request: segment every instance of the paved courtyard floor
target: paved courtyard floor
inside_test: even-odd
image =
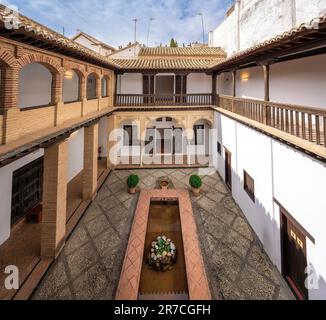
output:
[[[33,295],[31,299],[50,299],[54,300],[75,299],[113,299],[118,283],[138,197],[129,195],[126,189],[126,178],[132,173],[138,174],[141,180],[140,187],[149,189],[156,188],[158,178],[168,176],[172,181],[175,188],[188,188],[189,175],[196,173],[196,169],[156,169],[154,170],[117,170],[111,173],[93,202],[68,240],[66,246]],[[203,257],[213,299],[294,299],[293,295],[282,277],[263,250],[260,242],[222,181],[218,174],[203,177],[203,194],[196,198],[192,196],[192,204],[200,240]]]

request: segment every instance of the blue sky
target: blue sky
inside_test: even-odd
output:
[[[204,16],[206,36],[209,31],[215,28],[223,19],[228,8],[234,0],[92,0],[7,0],[2,3],[16,5],[21,13],[59,32],[65,27],[65,35],[70,37],[76,34],[78,28],[113,46],[125,45],[134,40],[134,29],[132,19],[138,18],[138,24],[137,40],[146,44],[148,27],[150,17],[155,19],[152,24],[149,42],[150,46],[168,43],[173,36],[180,45],[189,43],[193,41],[202,41],[202,32],[201,19],[197,12],[202,12]]]

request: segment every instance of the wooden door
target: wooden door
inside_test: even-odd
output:
[[[232,156],[231,152],[229,152],[226,148],[225,150],[225,182],[229,189],[232,190]]]
[[[306,240],[306,236],[299,229],[281,210],[282,226],[282,254],[283,274],[299,299],[308,299],[308,291],[305,285],[305,282],[307,275],[305,272],[307,267]]]
[[[43,186],[43,157],[42,157],[17,170],[13,173],[12,192],[11,224],[13,225],[25,216],[29,211],[33,209],[42,202]]]

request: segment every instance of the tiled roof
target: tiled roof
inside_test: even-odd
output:
[[[217,59],[159,59],[155,59],[113,59],[114,63],[124,70],[190,70],[188,71],[195,70],[206,70],[211,68],[216,65]]]
[[[290,30],[258,44],[235,54],[221,62],[217,63],[215,67],[218,68],[232,63],[237,61],[242,58],[255,54],[258,52],[266,50],[275,47],[284,43],[290,42],[295,39],[308,33],[319,30],[321,26],[326,24],[326,14],[321,16],[313,19],[310,22],[301,24],[299,27],[293,28]]]
[[[203,57],[211,59],[218,59],[226,57],[226,53],[221,48],[217,47],[179,47],[175,48],[165,47],[156,47],[154,48],[141,48],[139,55],[141,57],[154,57],[152,56],[177,57],[179,58],[184,57],[197,57],[201,58]]]
[[[23,15],[19,14],[19,19],[17,22],[17,26],[19,28],[15,30],[16,32],[20,30],[24,31],[26,34],[30,34],[31,36],[35,36],[47,42],[52,43],[61,47],[75,52],[88,58],[95,60],[100,63],[108,66],[109,68],[116,67],[113,62],[109,60],[105,57],[95,52],[56,32],[47,27],[28,18]],[[7,21],[6,16],[7,18],[4,5],[0,5],[0,22],[4,23]]]

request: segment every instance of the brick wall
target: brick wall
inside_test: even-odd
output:
[[[65,104],[63,105],[62,120],[63,122],[74,119],[77,119],[81,117],[81,102],[74,102],[72,103]]]
[[[16,140],[28,133],[36,132],[47,128],[51,129],[69,120],[75,119],[76,123],[81,121],[82,115],[82,103],[78,102],[66,105],[62,103],[62,89],[64,73],[69,70],[74,70],[80,78],[80,101],[82,101],[86,94],[86,79],[88,74],[95,73],[98,78],[98,88],[97,92],[101,97],[101,81],[102,77],[108,77],[108,89],[109,98],[90,100],[85,103],[83,115],[89,115],[113,106],[113,94],[114,72],[82,61],[40,49],[14,41],[0,37],[0,68],[1,72],[0,87],[0,114],[3,114],[3,119],[0,123],[0,144],[5,144]],[[33,62],[42,64],[47,67],[53,76],[52,87],[52,106],[21,111],[18,107],[17,100],[19,87],[18,80],[20,69]]]

